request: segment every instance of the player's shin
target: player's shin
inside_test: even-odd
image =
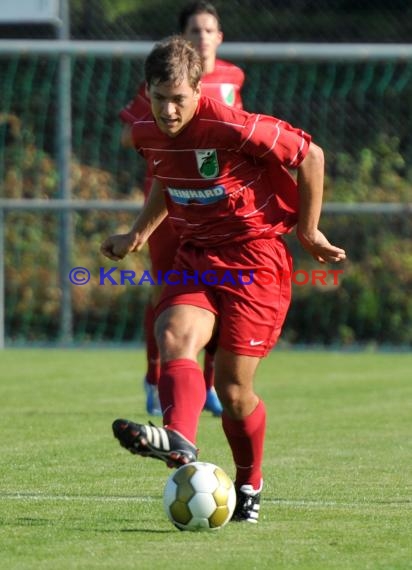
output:
[[[162,365],[159,383],[159,394],[163,412],[163,424],[169,428],[177,431],[192,442],[195,443],[199,419],[205,400],[206,393],[204,380],[202,371],[197,362],[189,359],[177,359],[168,362]]]
[[[261,489],[262,477],[263,450],[266,426],[266,412],[264,403],[260,400],[254,411],[248,416],[241,420],[235,420],[231,418],[224,412],[222,416],[222,423],[225,434],[231,449],[236,468],[236,477],[235,484],[238,489],[243,485],[250,485],[256,490]]]

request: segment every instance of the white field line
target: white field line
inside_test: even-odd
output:
[[[0,501],[14,500],[21,501],[50,501],[85,502],[122,503],[126,502],[143,503],[151,503],[159,500],[159,497],[149,496],[102,496],[62,495],[27,493],[5,493],[0,495]],[[303,508],[350,508],[357,509],[374,505],[398,507],[402,505],[412,508],[412,502],[406,501],[378,501],[343,502],[333,501],[311,500],[304,500],[274,499],[262,498],[262,502],[279,506]]]
[[[46,494],[24,493],[12,493],[8,494],[0,494],[0,501],[12,500],[29,501],[67,501],[90,502],[135,502],[139,503],[154,502],[156,498],[148,496],[134,496],[130,497],[122,496],[92,496],[70,495],[56,495]]]

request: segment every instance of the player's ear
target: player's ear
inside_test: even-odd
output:
[[[217,45],[220,45],[223,41],[224,36],[223,31],[219,30],[218,33],[217,37],[218,41],[217,40]]]
[[[200,80],[197,85],[194,89],[194,94],[196,98],[200,98],[201,92],[201,88],[202,84],[201,80]]]
[[[145,82],[145,95],[149,100],[150,96],[149,91],[149,86],[147,82]]]

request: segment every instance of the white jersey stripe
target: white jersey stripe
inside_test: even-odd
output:
[[[249,213],[243,216],[243,218],[247,218],[255,214],[266,207],[275,197],[274,193],[267,198],[267,199],[260,207]]]
[[[244,129],[246,125],[234,123],[225,121],[210,119],[205,118],[201,118],[199,122],[202,122],[213,123],[217,125],[223,125],[232,126],[237,128]]]
[[[276,134],[272,144],[270,148],[261,155],[260,154],[260,158],[262,158],[268,154],[268,153],[272,152],[276,145],[280,135],[280,130],[279,126],[276,126]]]
[[[256,230],[253,228],[251,228],[247,230],[242,229],[242,231],[237,233],[233,231],[229,233],[223,234],[213,234],[212,237],[215,238],[222,238],[232,237],[236,235],[240,235],[241,234],[243,236],[248,234],[249,233],[256,233]],[[268,231],[272,230],[272,228],[269,224],[267,227],[261,229],[260,233],[259,231],[259,236],[265,237],[264,236],[264,234]],[[209,237],[205,236],[198,236],[197,239],[198,241],[205,240],[209,239]],[[275,233],[278,235],[283,235],[282,233],[278,232]]]
[[[240,151],[251,138],[256,129],[256,126],[260,119],[261,115],[259,114],[257,115],[256,115],[254,123],[252,129],[251,128],[248,136],[239,148]]]
[[[290,164],[291,166],[295,165],[297,158],[301,152],[304,146],[305,142],[303,138],[302,138],[300,147],[298,151],[291,161]]]

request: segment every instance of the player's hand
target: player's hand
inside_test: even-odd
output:
[[[110,236],[103,242],[100,248],[101,253],[110,259],[116,261],[123,259],[128,253],[139,250],[144,245],[138,234],[130,233],[125,234],[118,234]]]
[[[321,263],[341,262],[346,259],[346,255],[345,250],[331,244],[320,230],[316,230],[314,234],[310,236],[303,235],[298,232],[298,238],[305,250],[317,261]]]

